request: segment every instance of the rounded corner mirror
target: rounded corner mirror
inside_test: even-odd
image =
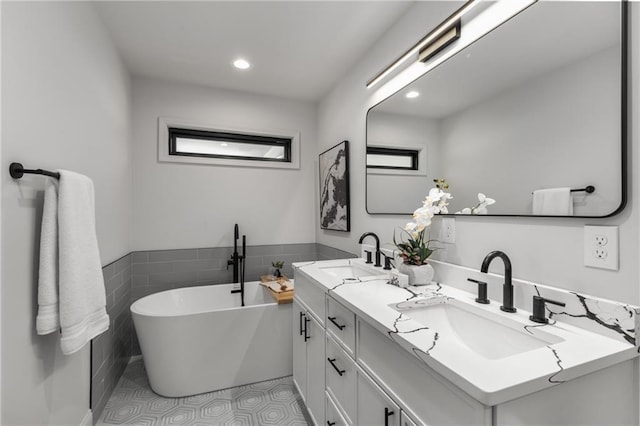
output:
[[[626,93],[627,54],[626,1],[601,2],[537,2],[393,95],[367,111],[366,208],[372,214],[412,214],[433,184],[433,179],[446,178],[453,196],[449,211],[454,212],[477,203],[478,192],[496,200],[488,215],[529,216],[606,217],[619,213],[626,204]],[[381,148],[416,151],[418,164],[413,170],[373,167],[368,154]],[[540,194],[559,189],[570,191],[569,211],[558,213],[538,208]],[[591,185],[595,191],[585,191]]]

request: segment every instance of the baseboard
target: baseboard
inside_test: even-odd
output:
[[[88,410],[79,426],[91,426],[93,425],[93,421],[92,412],[91,410]]]

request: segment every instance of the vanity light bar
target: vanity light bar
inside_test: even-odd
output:
[[[418,58],[420,62],[425,62],[434,56],[455,41],[460,38],[461,28],[461,22],[459,19],[450,29],[437,39],[419,51]]]
[[[438,26],[419,41],[401,56],[367,82],[365,87],[371,88],[387,76],[408,59],[415,55],[426,47],[435,40],[439,39],[443,34],[451,31],[452,27],[455,28],[455,23],[460,20],[462,16],[480,2],[480,0],[468,0],[464,5],[457,10]],[[432,55],[438,52],[436,50]]]

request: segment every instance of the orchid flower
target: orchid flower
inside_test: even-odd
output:
[[[482,193],[478,193],[477,198],[478,196],[479,203],[475,207],[469,208],[465,208],[459,211],[454,214],[467,214],[484,215],[488,214],[487,206],[494,204],[496,201],[493,199],[488,197]]]
[[[410,237],[403,241],[397,241],[394,234],[394,243],[399,250],[404,263],[416,265],[421,265],[425,263],[427,258],[435,251],[429,247],[431,240],[425,237],[424,231],[431,226],[434,215],[441,213],[447,213],[448,200],[452,199],[451,194],[442,190],[449,188],[444,179],[439,179],[434,181],[436,182],[436,187],[430,189],[421,206],[414,211],[413,216],[413,221],[406,224],[402,230]]]

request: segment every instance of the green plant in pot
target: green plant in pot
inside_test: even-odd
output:
[[[282,274],[280,270],[284,267],[284,262],[282,261],[273,261],[272,263],[272,267],[275,268],[273,275],[278,278],[282,277]]]

